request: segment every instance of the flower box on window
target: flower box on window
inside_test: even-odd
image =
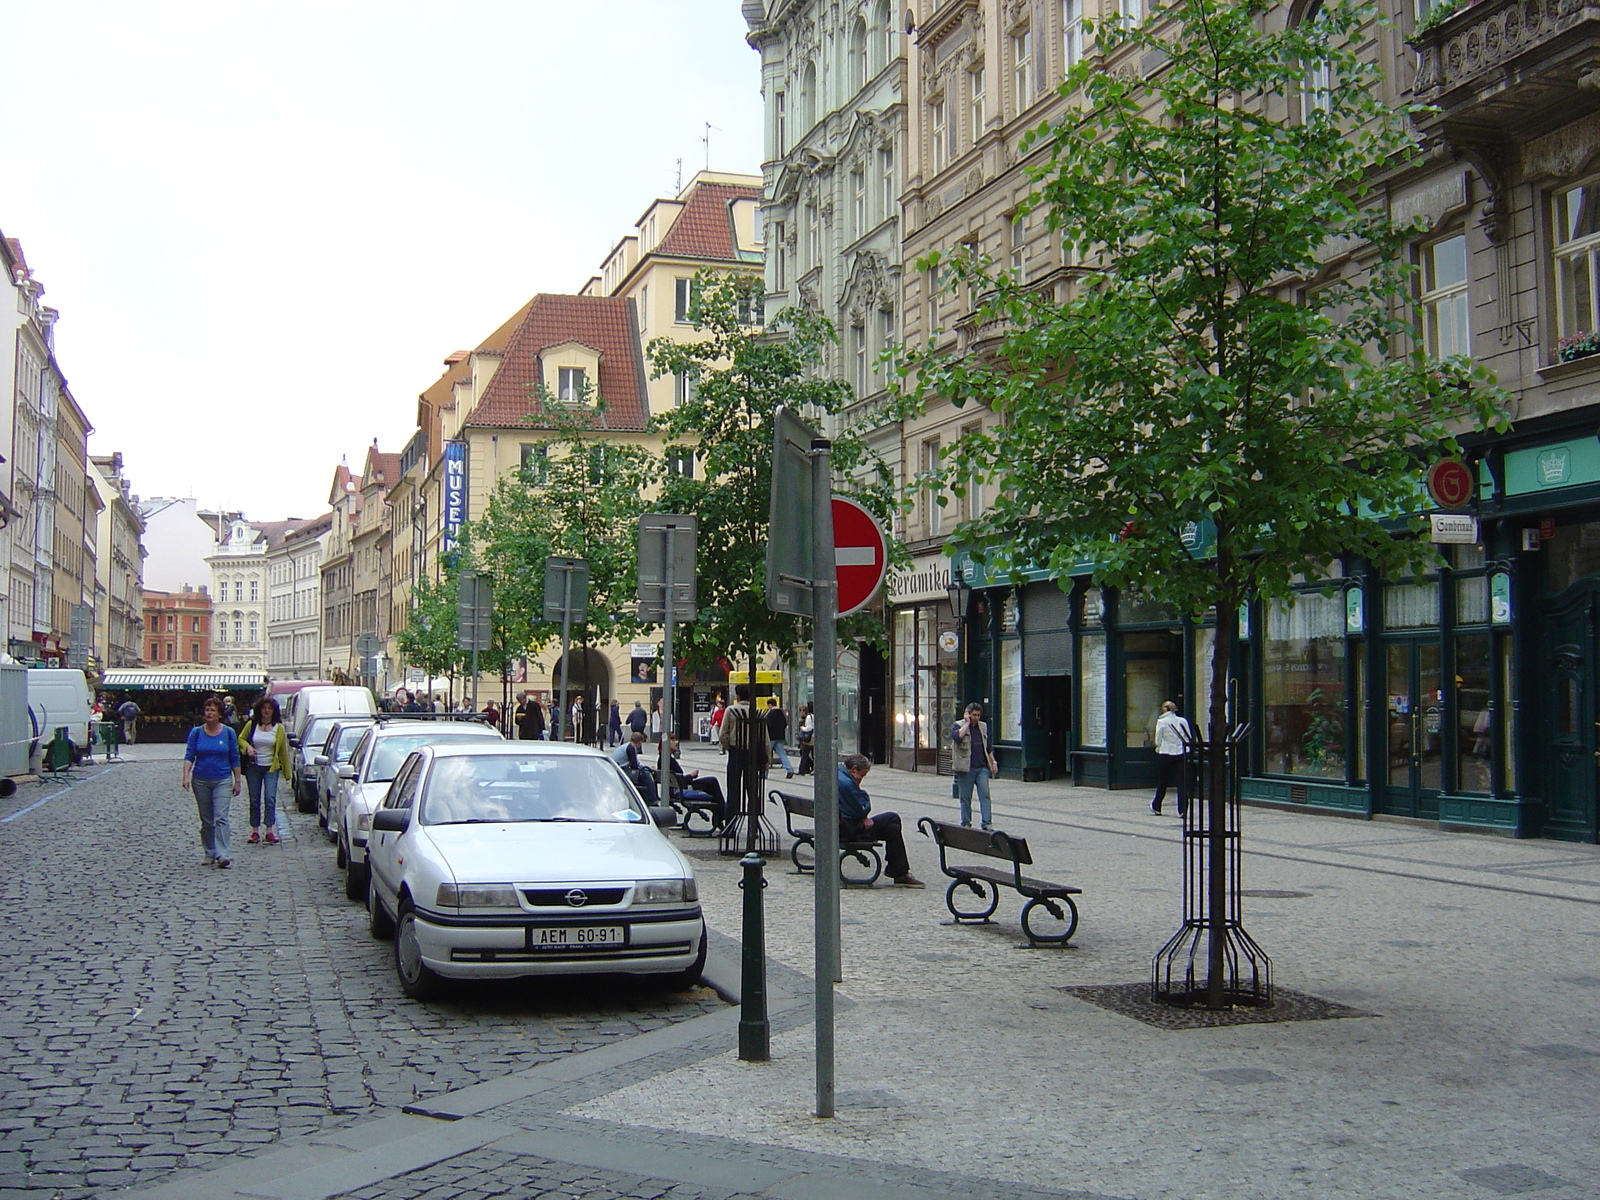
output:
[[[1557,356],[1560,362],[1570,362],[1600,354],[1600,333],[1580,332],[1561,339],[1557,345]]]

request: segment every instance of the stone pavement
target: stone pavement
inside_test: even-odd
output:
[[[1364,1018],[1161,1031],[1070,997],[1063,986],[1138,982],[1179,919],[1177,821],[1149,814],[1147,795],[998,780],[997,825],[1030,838],[1041,873],[1082,885],[1082,923],[1071,950],[1020,949],[1019,902],[1006,893],[992,926],[948,926],[932,848],[913,834],[912,864],[929,889],[848,889],[843,897],[845,979],[838,989],[839,1116],[811,1118],[810,882],[773,861],[766,893],[774,1020],[773,1062],[744,1065],[733,1057],[737,1012],[692,996],[643,1031],[620,1032],[629,1005],[615,1005],[584,1044],[545,1054],[547,1009],[458,995],[451,1007],[406,1005],[376,981],[373,1029],[337,1057],[371,1070],[367,1036],[432,1017],[449,1040],[430,1065],[358,1111],[320,1111],[310,1090],[297,1120],[256,1141],[213,1130],[216,1168],[172,1171],[165,1154],[135,1194],[163,1200],[241,1196],[431,1200],[477,1197],[1046,1197],[1484,1197],[1530,1194],[1561,1200],[1600,1195],[1594,1095],[1600,1059],[1600,853],[1593,847],[1440,834],[1414,825],[1246,810],[1245,889],[1245,925],[1273,956],[1278,984],[1362,1009]],[[711,972],[723,989],[736,988],[737,864],[690,840],[715,941]],[[876,769],[866,781],[877,808],[952,818],[949,780]],[[539,1050],[524,1064],[495,1051],[494,1021],[478,1058],[484,1006],[528,1026]],[[89,1095],[110,1087],[131,1125],[151,1091],[122,1083],[113,1067],[78,1084]],[[297,969],[340,924],[301,916]],[[92,987],[96,965],[64,949],[52,961]],[[32,1051],[57,1054],[75,1032],[37,1031]],[[575,999],[558,1024],[595,1018],[591,997]],[[225,1009],[209,1032],[214,1045],[245,1015]],[[217,928],[213,958],[231,964],[239,952]],[[377,944],[353,939],[331,951],[372,956]],[[0,824],[0,865],[7,860],[15,825]],[[719,766],[715,754],[691,748],[692,765]],[[285,1014],[304,1003],[284,977]],[[7,975],[42,969],[19,955]],[[40,1141],[68,1146],[60,1124]],[[214,1089],[226,1100],[236,1084],[230,1073]],[[309,1073],[315,1046],[292,1064]],[[172,1119],[182,1129],[211,1110]],[[60,1115],[81,1117],[69,1094]]]

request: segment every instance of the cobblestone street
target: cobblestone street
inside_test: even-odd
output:
[[[723,1006],[708,989],[685,997],[609,984],[596,989],[481,987],[426,1006],[401,998],[386,945],[369,938],[364,910],[344,899],[332,851],[310,816],[281,811],[282,846],[247,846],[246,797],[234,801],[233,869],[202,867],[193,802],[179,788],[179,747],[135,746],[124,765],[84,768],[71,786],[25,784],[0,810],[0,894],[12,915],[0,1013],[0,1196],[75,1197],[147,1180],[299,1135],[349,1124],[373,1113],[604,1045]]]

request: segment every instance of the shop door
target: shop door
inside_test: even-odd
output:
[[[1553,604],[1547,613],[1545,662],[1547,729],[1542,748],[1547,770],[1545,836],[1592,843],[1597,840],[1596,811],[1597,740],[1594,689],[1596,594],[1585,587]]]
[[[1442,688],[1441,653],[1437,638],[1392,640],[1385,643],[1386,717],[1387,734],[1386,779],[1379,795],[1379,811],[1393,815],[1433,820],[1438,818],[1438,796],[1442,783],[1445,719]]]

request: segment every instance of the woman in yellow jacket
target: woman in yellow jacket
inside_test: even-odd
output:
[[[249,794],[251,832],[247,840],[250,845],[262,842],[263,802],[265,807],[265,843],[278,844],[276,805],[279,776],[292,782],[292,764],[287,736],[277,701],[270,697],[263,697],[253,705],[251,717],[240,734],[239,743]]]

